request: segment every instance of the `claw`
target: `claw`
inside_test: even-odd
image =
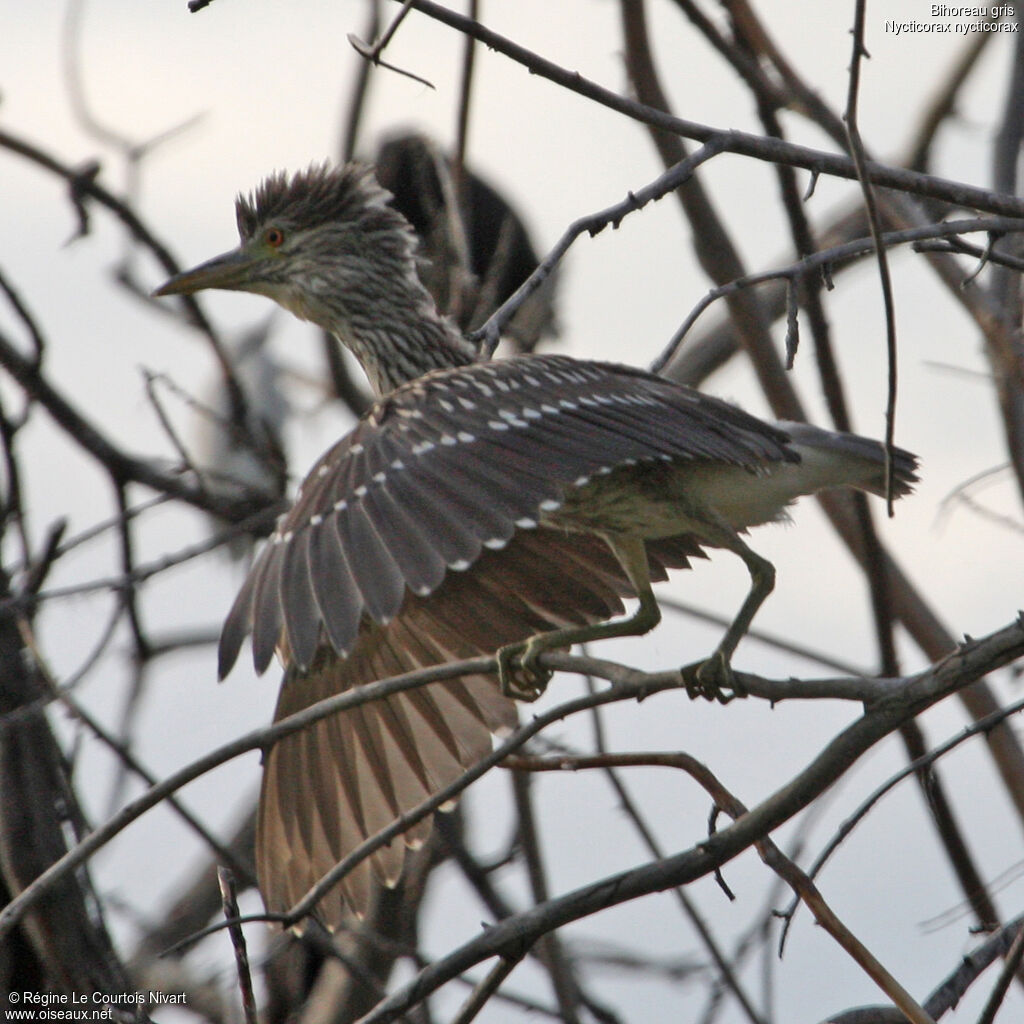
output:
[[[682,670],[683,679],[689,696],[694,700],[699,697],[725,704],[739,696],[743,696],[743,690],[732,670],[729,660],[723,651],[717,649],[712,656],[695,668],[691,666]]]
[[[543,694],[553,674],[552,672],[537,665],[536,660],[542,649],[531,645],[530,641],[508,644],[497,651],[498,672],[501,691],[507,697],[526,702],[534,702]]]

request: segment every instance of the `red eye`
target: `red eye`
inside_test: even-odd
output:
[[[284,243],[284,234],[280,229],[273,227],[267,230],[264,237],[266,243],[273,248],[278,248]]]

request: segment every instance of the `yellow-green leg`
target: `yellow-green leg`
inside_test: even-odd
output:
[[[553,673],[537,664],[538,656],[547,651],[607,638],[645,634],[660,622],[661,613],[651,587],[645,544],[640,537],[605,537],[622,565],[636,592],[639,602],[637,610],[630,616],[605,622],[554,630],[537,634],[527,640],[507,645],[497,651],[499,679],[503,693],[518,700],[534,701],[543,693]]]
[[[711,657],[698,667],[696,674],[696,686],[689,687],[692,696],[703,696],[723,702],[738,694],[739,690],[731,666],[731,659],[739,642],[747,632],[756,613],[774,588],[775,580],[775,569],[771,562],[756,553],[737,535],[731,531],[727,543],[722,543],[722,537],[716,538],[718,543],[742,558],[748,569],[751,579],[751,587],[743,604]]]

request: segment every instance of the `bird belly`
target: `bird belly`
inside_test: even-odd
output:
[[[690,501],[712,511],[737,531],[786,518],[786,507],[802,494],[809,493],[800,477],[800,464],[780,463],[766,464],[755,472],[744,468],[719,464],[702,464],[689,467],[679,481]]]
[[[647,539],[671,537],[684,533],[701,533],[707,517],[678,485],[672,466],[660,463],[619,467],[606,475],[596,476],[581,485],[567,490],[562,505],[555,511],[544,514],[541,521],[546,525],[571,531],[641,536]]]

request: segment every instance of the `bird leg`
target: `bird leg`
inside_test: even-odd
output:
[[[542,695],[552,675],[551,671],[538,665],[536,660],[543,652],[612,637],[642,635],[651,630],[661,620],[661,612],[651,587],[646,549],[643,539],[638,536],[614,537],[606,535],[605,539],[622,565],[639,599],[638,608],[632,615],[606,622],[559,629],[537,634],[527,640],[506,645],[497,651],[498,671],[502,693],[512,698],[532,702]]]
[[[709,540],[737,554],[747,566],[751,579],[751,587],[742,605],[713,654],[697,668],[694,681],[687,681],[687,689],[691,697],[702,696],[724,703],[740,692],[731,667],[731,658],[739,642],[747,632],[759,608],[775,587],[775,569],[771,562],[756,553],[729,527],[724,532]]]
[[[497,651],[498,671],[502,692],[511,698],[532,702],[543,694],[552,672],[536,664],[539,656],[547,651],[607,638],[645,634],[660,622],[661,613],[651,587],[645,543],[639,536],[604,535],[606,540],[623,567],[639,599],[639,606],[633,615],[607,622],[566,628],[540,633],[526,640],[504,646]],[[706,512],[701,518],[701,538],[718,547],[731,551],[743,560],[751,576],[751,587],[739,611],[711,656],[694,671],[683,672],[687,690],[692,699],[700,696],[725,703],[741,691],[730,666],[732,656],[760,607],[775,587],[775,569],[771,562],[754,552],[728,524]]]

